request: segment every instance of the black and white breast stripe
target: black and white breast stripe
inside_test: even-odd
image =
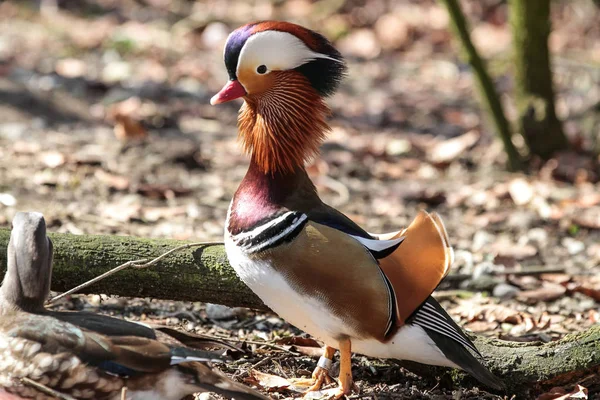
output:
[[[258,225],[232,236],[233,242],[247,253],[255,253],[269,249],[292,240],[301,232],[308,220],[307,215],[300,212],[290,211],[274,217],[266,222],[263,221]]]
[[[438,333],[447,337],[461,344],[465,347],[471,350],[476,354],[482,356],[477,349],[463,333],[459,331],[460,328],[455,324],[441,307],[437,303],[434,299],[430,298],[419,308],[413,316],[410,323]]]

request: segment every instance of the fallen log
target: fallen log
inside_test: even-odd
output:
[[[239,280],[227,261],[223,245],[210,245],[183,249],[172,254],[150,268],[139,269],[130,267],[84,289],[79,293],[96,294],[106,294],[133,297],[143,297],[187,301],[199,301],[259,309],[267,309],[259,298]],[[162,239],[150,239],[120,236],[90,235],[77,235],[50,233],[48,234],[54,245],[54,254],[52,284],[52,290],[60,292],[66,291],[99,275],[121,264],[138,259],[152,259],[186,242]],[[6,251],[11,232],[6,229],[0,229],[0,269],[3,275],[6,268]]]
[[[146,269],[128,268],[82,290],[83,293],[99,293],[132,297],[147,297],[186,301],[199,301],[267,310],[263,302],[239,280],[228,263],[222,244],[183,249],[161,260],[158,264]],[[510,393],[572,383],[590,375],[600,373],[600,326],[595,326],[584,332],[568,335],[559,341],[547,343],[520,343],[503,341],[476,336],[472,336],[476,345],[485,356],[488,368],[505,382]],[[65,291],[126,262],[142,258],[151,259],[185,243],[181,241],[117,236],[54,234],[48,234],[54,244],[54,267],[51,288],[56,291]],[[413,365],[409,368],[426,375],[447,377],[456,383],[462,383],[470,378],[457,371]],[[6,266],[6,250],[11,232],[6,229],[0,229],[0,270],[4,273]]]

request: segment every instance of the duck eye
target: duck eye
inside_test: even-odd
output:
[[[257,73],[260,74],[265,74],[267,71],[267,67],[265,65],[261,65],[257,67]]]

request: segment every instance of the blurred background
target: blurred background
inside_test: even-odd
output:
[[[469,64],[463,60],[444,2],[395,0],[269,0],[250,2],[235,0],[43,0],[37,1],[0,1],[0,226],[8,227],[16,210],[43,211],[51,231],[79,234],[116,234],[196,240],[220,240],[229,201],[246,170],[248,161],[236,141],[238,101],[212,108],[207,101],[228,80],[221,56],[228,33],[253,20],[284,19],[316,29],[332,40],[349,62],[349,73],[339,92],[330,99],[332,133],[309,170],[323,198],[370,231],[387,231],[405,226],[420,208],[438,211],[445,219],[458,259],[445,288],[488,292],[493,298],[481,298],[462,310],[460,301],[449,310],[470,330],[525,340],[549,340],[598,322],[600,294],[600,173],[597,154],[600,148],[600,7],[592,0],[553,1],[550,16],[552,27],[548,43],[552,58],[556,113],[571,147],[544,157],[529,152],[523,136],[513,135],[512,142],[527,162],[524,172],[508,172],[506,155],[481,102]],[[519,112],[515,100],[515,73],[508,3],[502,0],[460,1],[471,28],[471,39],[488,66],[510,125],[518,126]],[[541,267],[553,273],[507,276],[503,272]],[[496,300],[514,298],[501,309]]]

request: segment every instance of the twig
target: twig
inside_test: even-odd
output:
[[[275,360],[272,360],[272,362],[276,367],[280,374],[286,379],[288,379],[288,377],[284,370],[283,369],[280,363]]]
[[[204,333],[203,336],[211,338],[239,343],[245,343],[258,345],[262,345],[286,352],[296,356],[300,356],[301,354],[285,348],[281,346],[267,342],[254,341],[250,340],[227,337],[212,335]]]
[[[144,262],[148,259],[144,259],[129,261],[114,268],[80,285],[50,299],[46,304],[50,304],[66,296],[74,293],[122,270],[131,266],[138,269],[147,268],[157,263],[165,257],[177,251],[193,247],[203,246],[222,245],[222,242],[198,242],[196,243],[191,243],[179,246],[168,251],[162,254],[148,262],[143,264],[138,264]]]
[[[137,263],[146,261],[146,259],[139,259],[141,260],[129,261],[114,268],[92,279],[65,292],[50,299],[46,304],[51,304],[56,301],[66,296],[76,292],[97,282],[111,275],[124,269]]]
[[[44,385],[37,382],[26,377],[21,377],[20,380],[21,382],[34,388],[41,392],[46,394],[57,398],[63,400],[77,400],[73,397],[68,395],[54,390]]]

